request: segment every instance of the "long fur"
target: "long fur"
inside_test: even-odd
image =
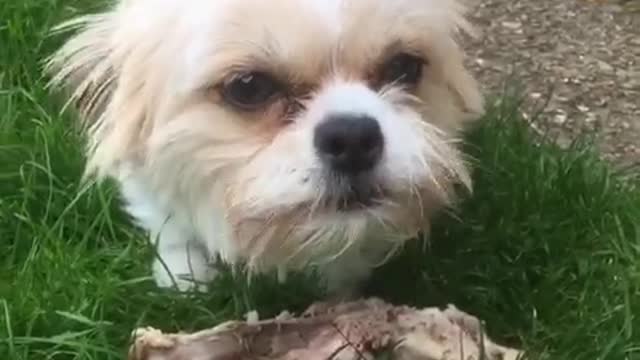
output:
[[[229,262],[244,261],[258,271],[280,266],[303,268],[322,263],[328,277],[348,277],[353,266],[353,279],[389,257],[403,242],[427,226],[434,213],[451,203],[457,183],[471,188],[466,164],[458,148],[458,135],[465,125],[482,113],[482,100],[476,82],[463,66],[463,54],[457,42],[460,32],[472,32],[461,4],[453,0],[275,0],[267,3],[256,0],[123,0],[110,10],[68,21],[55,31],[75,33],[47,63],[53,86],[70,88],[69,100],[78,108],[87,134],[87,175],[97,179],[111,177],[120,182],[129,212],[158,240],[159,252],[173,277],[189,270],[197,280],[209,280],[208,262],[218,256]],[[378,119],[386,140],[383,162],[371,177],[385,197],[376,206],[345,214],[336,206],[334,193],[347,186],[327,176],[311,145],[313,128],[330,112],[365,112]],[[278,102],[261,112],[243,113],[230,108],[216,91],[218,84],[231,73],[255,68],[267,69],[289,82],[292,89],[312,88],[288,103]],[[428,58],[423,81],[412,92],[393,83],[376,90],[367,87],[367,76],[396,45]],[[159,285],[169,286],[166,275],[157,264],[154,268]],[[353,283],[344,279],[328,279],[336,283]],[[184,256],[199,251],[196,260]]]

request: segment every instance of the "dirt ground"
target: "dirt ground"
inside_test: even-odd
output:
[[[578,135],[586,133],[594,135],[604,157],[622,165],[640,165],[640,13],[635,8],[640,1],[632,0],[616,3],[592,0],[466,0],[472,9],[470,15],[481,36],[468,43],[469,61],[487,93],[500,91],[507,78],[517,79],[526,90],[530,108],[551,96],[543,115],[531,123],[535,130],[541,132],[548,131],[557,136],[560,146],[566,146]]]

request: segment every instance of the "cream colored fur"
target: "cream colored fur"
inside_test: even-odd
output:
[[[106,12],[73,20],[59,29],[77,32],[49,61],[54,84],[69,86],[87,130],[88,175],[97,179],[111,177],[120,182],[128,210],[148,232],[160,252],[153,268],[158,285],[185,288],[213,279],[210,263],[217,256],[228,262],[244,261],[256,272],[280,266],[293,269],[318,267],[334,290],[352,289],[376,265],[385,261],[390,253],[427,226],[433,213],[450,203],[455,183],[471,186],[466,166],[458,150],[460,130],[483,110],[476,82],[463,66],[463,55],[455,40],[460,30],[469,31],[460,3],[450,0],[125,0]],[[377,207],[346,213],[322,202],[328,188],[312,146],[313,128],[331,111],[366,113],[378,119],[386,141],[382,162],[374,175],[387,196]],[[312,89],[301,101],[304,109],[286,122],[282,103],[253,114],[236,111],[225,104],[214,87],[234,69],[259,65]],[[407,47],[428,59],[420,85],[412,93],[390,85],[376,91],[367,85],[367,77],[390,48]]]

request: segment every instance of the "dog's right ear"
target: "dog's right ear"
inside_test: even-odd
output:
[[[151,27],[144,27],[153,24],[148,18],[136,21],[132,18],[140,15],[132,10],[131,1],[123,1],[115,9],[99,14],[86,16],[67,22],[56,28],[56,32],[74,31],[75,33],[47,62],[46,69],[52,76],[50,84],[57,87],[62,87],[71,91],[67,105],[71,104],[80,111],[81,122],[88,135],[88,154],[87,175],[101,177],[114,173],[120,164],[139,155],[144,146],[144,137],[151,123],[148,109],[152,96],[150,91],[153,87],[148,84],[153,66],[153,53],[161,41]]]
[[[83,124],[90,127],[94,121],[99,121],[95,118],[102,111],[115,86],[116,74],[112,43],[116,24],[114,12],[83,16],[64,23],[53,29],[54,34],[73,32],[77,33],[46,61],[46,70],[52,77],[49,85],[53,87],[62,87],[72,91],[69,98],[69,104],[75,105],[81,112]]]

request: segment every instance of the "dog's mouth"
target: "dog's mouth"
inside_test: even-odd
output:
[[[350,194],[338,200],[336,204],[336,209],[341,212],[350,212],[369,209],[373,208],[380,205],[383,201],[385,196],[381,193],[379,194],[374,194],[367,196],[362,196],[358,194]]]
[[[374,182],[367,178],[341,178],[333,181],[328,187],[328,193],[325,200],[325,204],[329,207],[335,209],[340,212],[350,212],[370,209],[381,205],[388,196],[388,191],[380,184]]]

